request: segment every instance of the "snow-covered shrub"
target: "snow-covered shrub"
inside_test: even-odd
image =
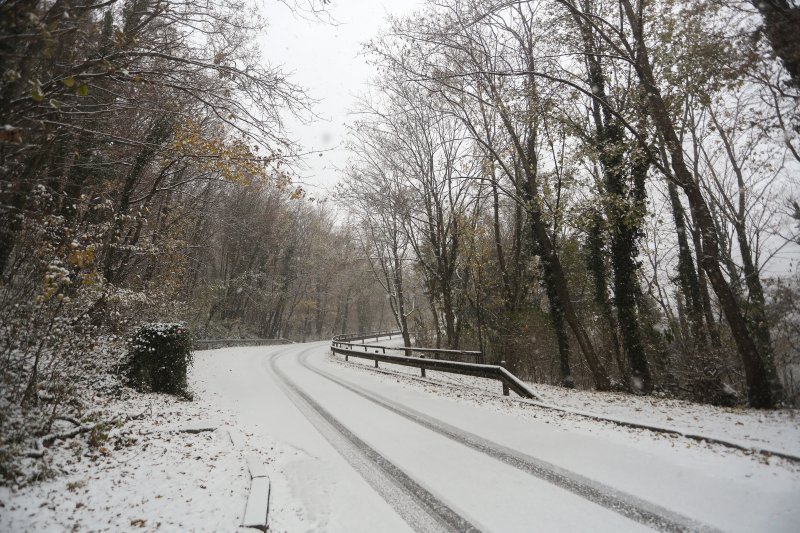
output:
[[[129,339],[128,359],[125,366],[125,373],[130,385],[141,391],[162,392],[184,396],[188,396],[187,371],[192,362],[191,351],[191,338],[185,325],[178,323],[150,323],[140,327]]]
[[[47,461],[34,458],[40,450],[34,448],[39,439],[60,431],[65,419],[78,420],[97,406],[98,397],[116,397],[124,391],[117,372],[127,350],[121,334],[142,321],[180,320],[185,308],[177,292],[185,277],[180,262],[167,252],[175,249],[166,246],[156,247],[149,238],[147,247],[124,247],[124,252],[147,265],[156,258],[169,265],[169,275],[159,275],[156,282],[135,274],[112,283],[105,277],[108,254],[121,248],[108,243],[112,206],[100,196],[83,196],[71,203],[68,217],[50,189],[41,184],[33,188],[29,198],[29,211],[16,217],[15,246],[0,274],[0,484],[21,484],[57,473],[47,466]],[[124,265],[133,269],[135,261],[127,260]],[[137,264],[137,273],[146,268]]]

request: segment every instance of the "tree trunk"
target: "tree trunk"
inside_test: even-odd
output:
[[[342,335],[346,333],[349,315],[349,311],[351,299],[351,293],[352,289],[348,288],[347,292],[345,297],[344,306],[341,317],[341,324],[339,330]]]
[[[603,229],[603,222],[601,214],[596,211],[592,213],[592,218],[588,232],[587,246],[588,250],[587,266],[592,275],[594,282],[594,300],[600,309],[601,314],[608,325],[615,361],[621,377],[627,381],[628,373],[622,353],[618,333],[618,325],[608,295],[606,260],[602,233]]]
[[[506,305],[508,309],[513,309],[515,300],[511,285],[503,248],[501,235],[499,215],[499,197],[498,188],[496,180],[496,174],[494,170],[494,163],[492,160],[492,178],[491,182],[492,192],[493,224],[493,230],[495,249],[504,289],[505,295]]]
[[[594,380],[595,386],[598,390],[610,390],[610,381],[606,369],[598,358],[588,334],[579,319],[572,303],[564,272],[558,256],[553,248],[545,225],[538,211],[531,211],[531,218],[539,254],[545,271],[544,281],[548,295],[552,292],[556,299],[555,303],[557,307],[553,322],[556,328],[559,313],[563,313],[563,317],[569,325],[580,347]],[[563,359],[560,361],[563,366],[565,362]],[[558,329],[555,334],[559,335]],[[553,311],[551,302],[551,313]],[[562,366],[562,377],[564,372]]]
[[[721,346],[721,342],[719,330],[714,316],[709,293],[707,280],[702,268],[697,273],[698,287],[705,319],[712,346],[718,350]],[[695,249],[695,257],[703,257],[702,240],[696,224],[693,224],[692,237]]]
[[[168,139],[172,132],[170,118],[162,117],[157,120],[148,134],[144,146],[135,159],[133,164],[123,183],[118,201],[117,216],[110,232],[104,251],[103,272],[105,279],[112,283],[117,282],[119,277],[118,269],[123,265],[118,264],[116,251],[120,240],[125,218],[130,209],[130,204],[135,187],[138,183],[147,167],[152,161],[161,145]]]
[[[632,29],[637,49],[637,54],[633,63],[641,83],[648,95],[649,110],[659,131],[664,138],[677,184],[684,190],[702,239],[704,255],[701,262],[708,276],[730,328],[743,364],[750,405],[754,408],[772,408],[778,405],[782,397],[782,386],[777,377],[771,352],[761,353],[754,337],[749,329],[747,320],[741,311],[733,290],[727,281],[720,265],[718,238],[713,218],[698,183],[694,179],[685,162],[682,145],[671,120],[668,108],[655,81],[646,46],[641,22],[635,13],[630,0],[620,0]]]
[[[674,222],[676,229],[678,244],[678,274],[679,284],[685,300],[685,305],[692,333],[692,351],[696,352],[706,350],[707,342],[703,318],[703,310],[699,282],[687,236],[685,212],[680,200],[677,187],[670,181],[667,185],[671,203]]]
[[[652,389],[652,380],[642,341],[635,297],[639,289],[636,277],[638,268],[635,257],[645,199],[643,181],[649,166],[645,163],[637,163],[635,158],[631,157],[632,163],[625,162],[625,135],[622,127],[614,116],[606,95],[606,80],[600,56],[596,54],[593,32],[581,17],[573,16],[580,29],[586,53],[588,83],[596,97],[592,102],[592,115],[595,125],[595,136],[593,141],[598,152],[604,178],[605,192],[609,199],[603,205],[608,217],[614,289],[614,300],[617,310],[622,342],[631,372],[629,385],[635,391],[649,393]],[[642,186],[625,184],[628,178],[642,181]],[[597,292],[597,296],[606,302],[608,297]],[[607,303],[604,311],[610,315]],[[598,269],[603,261],[597,261]],[[599,232],[594,238],[600,238]]]

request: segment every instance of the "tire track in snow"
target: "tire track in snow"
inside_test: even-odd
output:
[[[418,411],[402,405],[345,380],[314,367],[308,363],[308,350],[300,355],[299,360],[303,367],[365,399],[437,433],[468,447],[481,452],[527,473],[539,478],[635,521],[660,531],[675,532],[693,531],[714,532],[719,531],[708,525],[665,508],[558,466],[512,449],[451,425]]]
[[[461,532],[479,532],[480,530],[415,481],[403,471],[350,431],[328,411],[302,390],[276,365],[276,361],[285,352],[279,352],[271,357],[269,362],[270,368],[289,397],[298,409],[351,465],[415,531],[422,532],[444,531]],[[299,354],[302,359],[312,348],[309,348]]]

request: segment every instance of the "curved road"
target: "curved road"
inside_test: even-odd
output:
[[[515,416],[433,395],[403,383],[394,383],[331,361],[327,342],[281,346],[216,350],[197,353],[194,377],[201,396],[234,414],[236,426],[253,435],[264,456],[279,453],[274,463],[272,528],[276,530],[353,531],[714,531],[793,530],[799,521],[796,478],[787,489],[780,479],[765,487],[764,475],[749,458],[703,450],[666,447],[647,434],[639,442],[626,433],[607,429],[566,431],[543,421]]]

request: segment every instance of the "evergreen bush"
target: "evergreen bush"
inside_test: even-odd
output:
[[[182,323],[149,323],[141,326],[128,340],[128,356],[125,372],[129,385],[141,391],[161,392],[188,397],[187,371],[192,362],[191,349],[191,339],[188,329]]]

